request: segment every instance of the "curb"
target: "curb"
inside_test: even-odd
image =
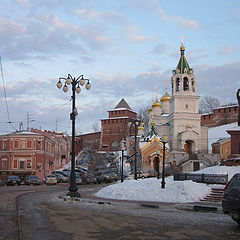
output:
[[[195,211],[202,212],[206,212],[221,213],[223,214],[222,208],[221,207],[201,205],[185,204],[177,204],[176,206],[175,204],[175,208],[181,210]]]

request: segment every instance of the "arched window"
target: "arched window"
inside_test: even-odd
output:
[[[180,87],[180,79],[178,77],[176,80],[176,92],[178,92]]]
[[[117,151],[118,149],[118,141],[116,140],[112,142],[112,151]]]
[[[192,91],[195,92],[195,88],[194,79],[192,79]]]
[[[184,91],[188,91],[189,89],[189,85],[188,78],[186,77],[184,77],[183,82],[183,89]]]

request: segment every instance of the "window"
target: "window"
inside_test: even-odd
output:
[[[180,80],[181,79],[177,78],[176,83],[176,90],[178,93],[180,86]]]
[[[185,109],[188,109],[188,104],[186,104],[185,107]]]
[[[6,150],[7,148],[7,140],[3,140],[3,150]]]
[[[189,85],[188,78],[186,77],[184,77],[183,82],[183,90],[185,91],[189,90]]]
[[[14,141],[14,148],[17,149],[18,147],[18,141]]]
[[[26,141],[24,140],[20,140],[19,145],[20,150],[21,149],[25,149],[26,147]]]
[[[20,160],[20,169],[24,169],[25,168],[25,164],[23,163],[26,161]]]
[[[41,150],[41,142],[42,141],[38,140],[37,145],[37,150]]]
[[[7,159],[2,159],[2,170],[6,170],[7,168]]]
[[[32,147],[32,141],[27,141],[27,148],[31,149]]]
[[[118,141],[116,140],[112,142],[112,151],[117,151],[118,149]]]
[[[194,81],[192,78],[192,91],[195,92],[195,88]]]

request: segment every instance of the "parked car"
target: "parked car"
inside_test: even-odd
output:
[[[90,174],[86,174],[82,175],[82,180],[84,184],[97,183],[97,179],[93,174],[89,173]]]
[[[76,175],[76,184],[82,184],[83,182],[80,176],[78,175]]]
[[[147,170],[145,174],[145,177],[156,177],[157,175],[157,171],[153,169],[149,169],[151,170]]]
[[[223,211],[225,214],[229,214],[235,222],[237,222],[240,226],[240,173],[236,173],[227,184],[224,189],[224,193],[222,201],[222,205]]]
[[[59,183],[65,183],[70,182],[70,181],[69,177],[67,177],[63,175],[58,173],[54,173],[55,177],[56,176],[58,184]]]
[[[146,178],[150,176],[148,175],[152,175],[150,173],[141,171],[137,171],[137,177],[140,178]]]
[[[32,184],[35,185],[40,185],[41,183],[41,182],[38,176],[33,175],[30,175],[26,176],[25,180],[25,184],[28,185]]]
[[[56,185],[57,183],[57,179],[55,174],[51,174],[51,175],[46,176],[46,181],[45,181],[47,185]]]
[[[55,170],[54,172],[53,170],[53,174],[59,174],[64,176],[65,177],[69,177],[70,175],[70,171],[68,170],[61,170],[63,171],[59,170]]]
[[[4,186],[4,183],[2,179],[0,179],[0,186]]]
[[[12,186],[17,184],[18,185],[22,184],[21,183],[21,181],[19,177],[14,175],[10,176],[8,176],[7,181],[7,185],[12,185]]]

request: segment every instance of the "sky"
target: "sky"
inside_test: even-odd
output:
[[[215,0],[208,1],[176,0],[167,1],[159,0],[69,0],[10,0],[0,1],[0,49],[2,67],[1,71],[0,96],[0,134],[5,134],[17,130],[21,121],[25,130],[27,126],[44,130],[55,130],[71,134],[71,122],[69,116],[71,109],[71,90],[66,93],[56,88],[56,83],[60,77],[65,77],[69,74],[76,78],[81,75],[90,80],[92,87],[89,91],[83,88],[80,94],[76,96],[76,104],[78,112],[76,130],[76,134],[92,132],[94,123],[100,125],[100,120],[108,117],[108,111],[113,109],[123,97],[134,111],[150,106],[152,102],[153,94],[163,95],[167,86],[171,94],[170,82],[173,71],[176,67],[180,56],[181,36],[184,36],[185,55],[190,66],[194,70],[197,83],[197,94],[202,97],[209,96],[218,98],[222,104],[236,103],[236,92],[240,85],[240,45],[239,41],[240,1],[236,0],[223,1]],[[27,114],[29,121],[27,125]]]
[[[180,181],[173,181],[173,176],[170,176],[165,179],[166,182],[165,189],[160,188],[162,179],[153,178],[139,179],[137,181],[132,179],[130,180],[126,180],[122,183],[119,181],[118,183],[110,185],[101,189],[100,191],[96,193],[96,196],[105,198],[125,200],[153,201],[158,202],[184,203],[191,202],[198,202],[211,193],[211,188],[220,188],[224,189],[225,185],[215,184],[211,184],[197,183],[190,180]],[[240,169],[240,166],[214,166],[206,168],[193,173],[206,174],[228,174],[228,181],[232,178],[234,174],[239,173]]]

